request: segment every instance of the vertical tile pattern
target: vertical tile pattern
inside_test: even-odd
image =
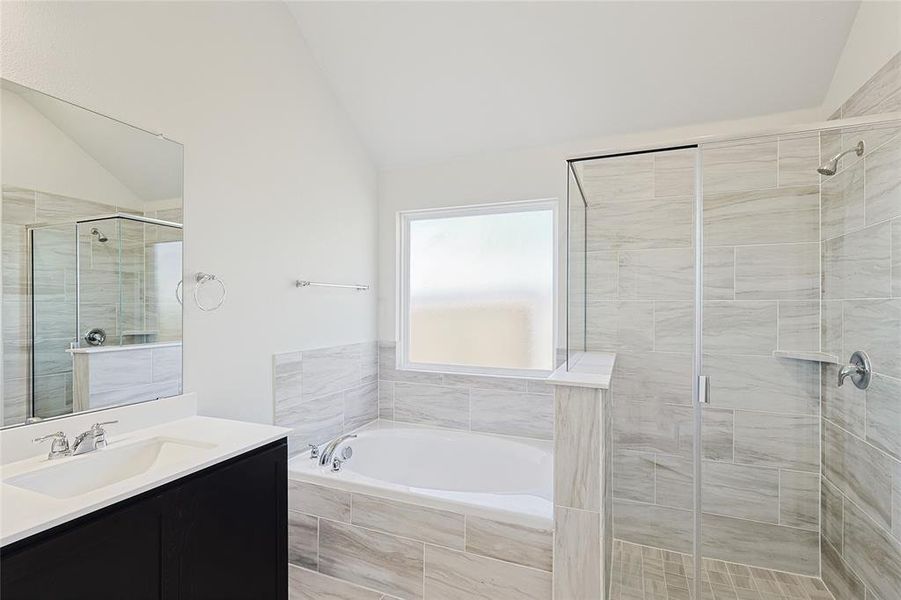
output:
[[[342,433],[355,429],[379,418],[379,390],[377,378],[377,346],[375,342],[275,354],[273,357],[274,424],[290,427],[294,430],[289,436],[289,452],[293,455],[306,450],[309,444],[322,444]]]

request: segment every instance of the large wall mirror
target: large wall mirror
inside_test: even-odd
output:
[[[183,245],[183,149],[180,144],[7,80],[2,80],[0,107],[0,181],[2,185],[2,357],[2,426],[11,426],[91,410],[180,394],[182,385],[182,313],[180,297]]]

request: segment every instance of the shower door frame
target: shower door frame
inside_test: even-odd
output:
[[[895,122],[901,123],[901,112],[890,112],[877,115],[822,121],[761,130],[702,136],[675,143],[647,144],[637,146],[624,150],[621,146],[567,158],[568,174],[576,162],[654,153],[682,149],[695,148],[694,181],[693,241],[694,255],[693,267],[695,272],[694,287],[694,346],[692,354],[692,409],[693,427],[692,436],[693,488],[693,563],[696,594],[702,581],[702,505],[703,501],[702,478],[702,406],[710,403],[709,387],[711,382],[708,376],[702,375],[703,365],[704,264],[703,181],[703,151],[706,145],[725,142],[731,142],[806,133],[820,135],[826,131],[860,127],[885,125]],[[587,295],[587,275],[583,293]],[[818,301],[823,303],[822,289]],[[569,311],[569,297],[565,303]],[[570,289],[567,280],[567,294]],[[587,329],[587,318],[584,325]]]

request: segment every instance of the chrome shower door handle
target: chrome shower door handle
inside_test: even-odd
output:
[[[709,406],[710,400],[709,396],[710,394],[710,385],[709,376],[700,375],[698,379],[699,388],[698,399],[699,404],[708,404]]]

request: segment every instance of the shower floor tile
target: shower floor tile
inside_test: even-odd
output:
[[[696,596],[692,556],[615,539],[614,543],[610,600],[835,600],[819,578],[804,576],[704,558],[700,597]]]

